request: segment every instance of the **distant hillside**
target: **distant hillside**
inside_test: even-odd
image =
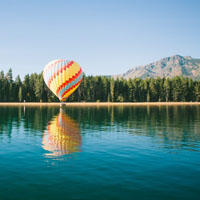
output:
[[[134,78],[138,77],[143,79],[149,77],[169,77],[180,76],[189,77],[196,80],[200,80],[200,59],[196,59],[189,56],[185,56],[175,55],[173,56],[164,58],[158,61],[148,64],[149,65],[139,66],[135,67],[127,71],[126,73],[112,76],[115,78],[120,77],[126,78],[124,79]]]

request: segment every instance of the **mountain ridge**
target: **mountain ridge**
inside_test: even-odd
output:
[[[200,80],[200,59],[194,58],[190,56],[183,56],[176,54],[175,55],[168,57],[166,57],[154,62],[152,62],[146,65],[137,66],[128,70],[128,71],[122,74],[114,75],[113,78],[121,78],[121,77],[125,79],[134,78],[140,78],[144,79],[146,78],[167,77],[171,78],[177,76],[182,76],[194,79],[195,80]]]

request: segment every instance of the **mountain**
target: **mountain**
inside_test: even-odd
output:
[[[122,77],[126,79],[139,77],[143,79],[149,77],[155,78],[156,77],[167,77],[182,76],[191,78],[196,80],[200,80],[200,59],[196,59],[189,56],[185,56],[175,55],[173,56],[164,58],[158,61],[142,66],[138,66],[131,69],[126,72],[126,73],[112,76],[115,78],[119,78]]]

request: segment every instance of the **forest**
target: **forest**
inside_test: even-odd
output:
[[[191,78],[181,77],[177,76],[173,78],[159,78],[159,77],[155,79],[151,78],[142,79],[138,78],[126,80],[124,79],[114,79],[108,76],[85,76],[84,74],[82,82],[78,89],[66,100],[69,102],[192,102],[200,102],[200,80],[192,80]],[[24,80],[21,80],[19,75],[13,80],[12,68],[5,75],[3,71],[0,72],[0,102],[59,102],[59,100],[48,88],[44,82],[43,78],[42,73],[38,74],[37,73],[29,74],[25,75]]]

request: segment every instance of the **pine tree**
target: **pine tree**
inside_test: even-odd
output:
[[[164,84],[163,88],[165,91],[165,101],[167,102],[171,100],[170,96],[171,90],[171,84],[169,78],[167,78],[164,80]]]
[[[19,89],[18,98],[19,102],[22,102],[23,97],[22,96],[22,87],[21,85]]]
[[[114,102],[114,98],[115,92],[114,93],[115,86],[115,82],[113,78],[111,78],[110,81],[110,92],[111,102]]]

